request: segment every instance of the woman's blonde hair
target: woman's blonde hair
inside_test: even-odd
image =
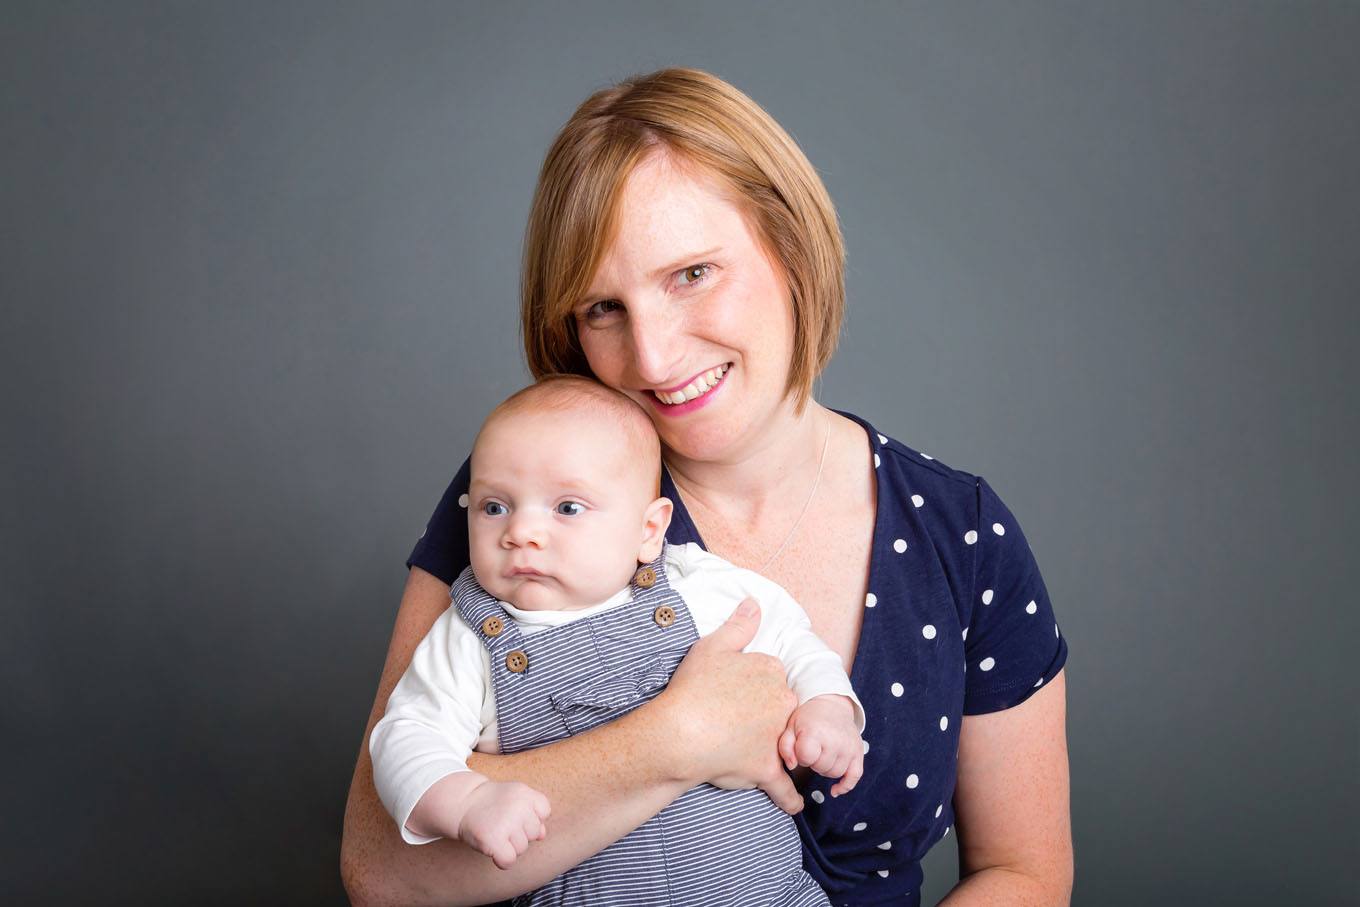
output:
[[[624,184],[636,166],[652,151],[663,148],[725,187],[773,259],[782,265],[793,303],[795,335],[786,393],[795,395],[800,407],[835,349],[844,309],[843,245],[833,205],[820,178],[795,142],[760,106],[728,83],[696,69],[672,68],[622,81],[587,98],[561,130],[545,158],[532,203],[525,239],[522,282],[522,330],[529,368],[535,377],[556,372],[592,375],[577,338],[573,308],[582,301],[615,235]]]

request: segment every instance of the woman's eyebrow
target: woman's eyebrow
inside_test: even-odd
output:
[[[655,282],[685,267],[706,262],[716,255],[721,251],[722,246],[716,246],[705,250],[688,253],[673,260],[669,263],[656,268],[645,276],[649,282]],[[598,285],[592,284],[582,298],[582,302],[589,300],[607,299],[616,294],[612,288],[600,289]]]
[[[706,250],[686,254],[674,260],[670,263],[654,270],[649,276],[654,280],[659,279],[685,267],[704,263],[721,250],[721,246],[716,246]]]

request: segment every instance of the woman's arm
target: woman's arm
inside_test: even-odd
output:
[[[547,838],[531,847],[510,870],[498,870],[489,859],[457,841],[440,841],[418,847],[405,844],[375,793],[367,744],[361,747],[346,809],[341,855],[342,878],[355,904],[402,902],[476,904],[502,899],[537,887],[626,834],[703,779],[729,787],[762,786],[782,807],[795,812],[802,802],[779,763],[774,743],[795,703],[777,659],[739,652],[757,629],[759,614],[736,615],[716,632],[695,644],[665,691],[652,702],[607,725],[551,745],[509,756],[474,755],[469,766],[495,780],[519,780],[545,793],[553,805]],[[448,604],[448,586],[420,568],[411,568],[365,738],[365,742],[421,638]]]
[[[954,797],[961,881],[940,904],[955,907],[972,904],[1061,905],[1070,903],[1073,875],[1068,765],[1065,729],[1065,678],[1061,671],[1048,685],[1017,706],[997,712],[964,717],[961,727],[957,785]]]

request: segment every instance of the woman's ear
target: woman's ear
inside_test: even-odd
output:
[[[650,503],[646,509],[638,561],[644,564],[649,563],[660,554],[664,542],[665,534],[672,516],[673,506],[671,500],[665,497],[658,497]]]

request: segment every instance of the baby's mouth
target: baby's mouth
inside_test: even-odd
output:
[[[673,406],[688,402],[697,398],[708,392],[720,382],[731,366],[731,363],[726,363],[702,373],[694,378],[686,386],[674,391],[652,390],[653,395],[664,404]]]

